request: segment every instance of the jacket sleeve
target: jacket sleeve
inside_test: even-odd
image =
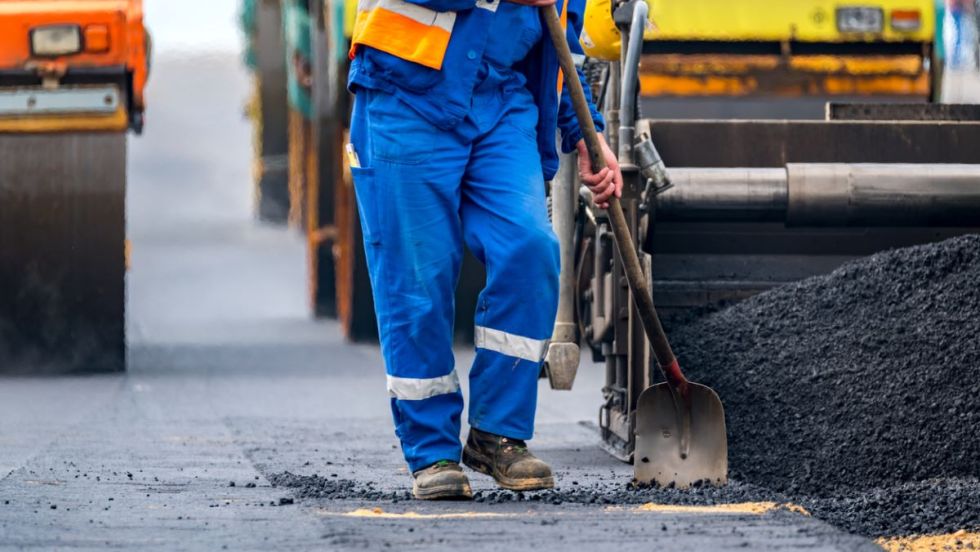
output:
[[[474,8],[476,4],[476,0],[406,0],[409,2],[431,10],[439,12],[458,11]]]
[[[559,103],[558,124],[561,134],[561,148],[564,153],[569,153],[575,150],[575,146],[582,137],[582,131],[579,125],[567,86],[563,86]],[[579,39],[583,24],[583,14],[586,0],[565,0],[569,2],[568,11],[568,19],[567,38],[573,55],[585,56],[580,44]],[[594,103],[590,88],[581,69],[577,69],[577,75],[583,86],[597,131],[602,132],[605,127],[604,119],[598,111]]]

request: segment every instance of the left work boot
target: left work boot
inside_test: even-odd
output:
[[[413,473],[413,494],[416,499],[425,500],[467,500],[472,498],[472,493],[469,481],[458,463],[453,461],[443,460]]]
[[[496,435],[471,428],[463,453],[463,463],[470,468],[494,478],[501,488],[516,491],[528,491],[554,488],[554,480],[551,468],[545,463],[530,453],[525,442]]]

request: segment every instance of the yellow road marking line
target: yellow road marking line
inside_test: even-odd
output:
[[[699,506],[659,504],[649,503],[635,507],[611,506],[604,509],[606,513],[628,512],[635,513],[706,514],[738,514],[761,515],[776,510],[783,509],[809,517],[809,512],[801,506],[790,503],[761,502]],[[338,512],[319,508],[318,515],[326,516],[355,517],[385,519],[469,519],[492,518],[509,518],[534,515],[530,512],[512,513],[480,512],[467,511],[431,514],[425,514],[411,511],[405,512],[387,512],[377,506],[374,508],[360,508],[346,512]]]
[[[648,503],[632,509],[635,512],[680,513],[705,514],[746,514],[761,515],[779,509],[785,509],[803,515],[810,516],[809,512],[801,506],[790,503],[762,502],[748,502],[741,503],[710,505],[676,505]]]
[[[320,515],[332,516],[355,517],[386,519],[417,519],[421,520],[434,519],[459,519],[482,518],[511,518],[527,514],[507,513],[475,512],[470,511],[438,514],[423,514],[411,511],[402,513],[386,512],[380,508],[361,508],[348,512],[342,513],[323,510],[319,510]]]
[[[980,534],[961,530],[951,534],[898,537],[885,537],[877,539],[876,543],[889,552],[922,552],[971,550],[980,549]]]

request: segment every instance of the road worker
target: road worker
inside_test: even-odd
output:
[[[563,91],[556,54],[539,17],[539,7],[555,4],[555,0],[361,0],[354,30],[349,86],[355,97],[348,154],[353,173],[396,431],[414,481],[413,494],[420,499],[471,498],[470,482],[458,462],[494,478],[501,487],[513,490],[533,490],[553,487],[552,469],[529,452],[526,443],[533,435],[538,376],[557,310],[559,253],[546,210],[545,181],[554,177],[558,166],[556,131],[560,131],[562,150],[581,152],[580,172],[599,206],[621,190],[622,180],[613,152],[604,145],[609,168],[593,175],[568,93]],[[460,442],[463,401],[453,357],[454,296],[465,243],[486,267],[488,283],[479,296],[475,324],[476,356],[470,371],[469,435],[464,448]],[[579,39],[585,0],[561,0],[557,6],[574,52],[582,54]],[[600,130],[604,123],[593,105],[592,115]]]

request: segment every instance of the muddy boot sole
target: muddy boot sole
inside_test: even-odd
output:
[[[453,500],[471,500],[473,495],[469,484],[449,484],[423,489],[413,482],[413,495],[416,499],[423,500],[444,500],[448,501]]]
[[[464,447],[462,461],[464,465],[478,472],[489,476],[493,478],[501,488],[514,491],[530,491],[550,489],[554,487],[554,480],[553,476],[538,478],[509,478],[495,471],[492,467],[492,462],[483,455],[475,452],[468,447]]]

